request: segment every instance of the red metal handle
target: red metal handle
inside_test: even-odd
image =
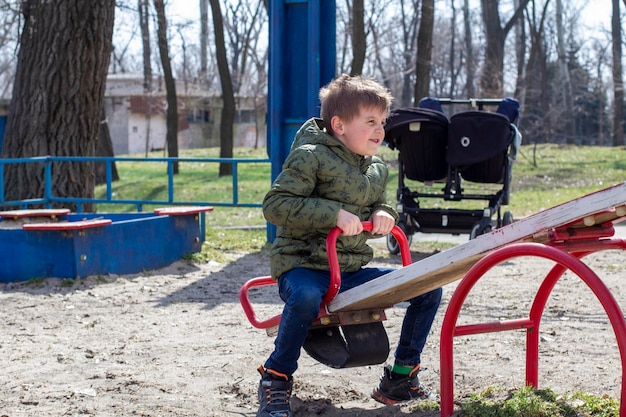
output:
[[[341,286],[341,273],[336,248],[336,241],[342,230],[338,227],[334,227],[329,233],[326,240],[326,244],[330,275],[330,283],[329,288],[322,301],[322,306],[326,305],[332,301],[338,293]],[[400,248],[403,266],[408,266],[411,262],[411,256],[408,241],[405,234],[400,227],[396,225],[390,232],[398,242]],[[373,223],[369,221],[362,222],[363,227],[363,231],[371,231],[373,227]]]
[[[266,320],[261,320],[257,319],[256,314],[253,308],[248,295],[250,289],[254,287],[259,287],[271,285],[275,285],[277,283],[270,275],[265,277],[259,277],[251,279],[244,283],[240,289],[239,293],[240,303],[249,321],[254,327],[264,329],[270,328],[276,326],[280,322],[281,314],[279,314]]]
[[[281,318],[281,314],[277,315],[265,320],[261,320],[257,319],[256,314],[253,308],[248,295],[251,288],[272,285],[277,283],[269,276],[251,279],[243,284],[239,293],[240,302],[245,313],[249,321],[254,327],[264,329],[270,328],[279,324]],[[336,248],[336,242],[338,237],[342,231],[339,227],[335,227],[328,233],[326,241],[326,247],[329,264],[330,280],[329,288],[322,300],[322,310],[337,295],[341,286],[341,273]],[[402,259],[403,266],[411,265],[411,255],[408,241],[405,234],[400,227],[394,226],[391,233],[398,242]],[[372,221],[366,221],[362,223],[363,225],[363,231],[371,231],[373,226]]]

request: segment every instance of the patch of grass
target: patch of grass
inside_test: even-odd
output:
[[[513,167],[510,204],[502,208],[512,212],[515,218],[520,218],[608,186],[622,182],[626,179],[626,148],[542,144],[522,146]],[[233,177],[219,177],[219,163],[180,163],[180,173],[174,177],[174,201],[205,201],[231,203],[233,198]],[[168,200],[166,167],[165,163],[151,162],[124,162],[116,164],[121,179],[113,184],[112,190],[114,199],[139,199]],[[238,165],[238,203],[261,203],[271,184],[270,163],[246,163]],[[207,214],[207,227],[232,227],[265,226],[265,221],[259,208],[216,206],[213,212]],[[382,146],[379,154],[390,167],[390,180],[387,192],[388,200],[394,204],[398,185],[398,152]],[[468,199],[456,203],[437,199],[421,199],[422,208],[481,208],[487,203]],[[179,156],[190,158],[219,158],[219,148],[184,150]],[[235,148],[234,158],[267,159],[267,149]],[[464,182],[464,193],[489,193],[501,189],[502,185],[479,184]],[[116,204],[101,204],[97,206],[99,212],[136,211],[136,206]],[[412,191],[440,192],[442,184],[427,186],[421,183],[406,181]],[[107,194],[104,185],[96,188],[96,197],[102,198]],[[150,157],[163,157],[162,153],[152,153]],[[151,210],[155,207],[145,207],[144,210]]]
[[[26,281],[25,285],[34,288],[39,288],[43,286],[45,278],[38,277],[36,278],[32,278]]]
[[[619,414],[620,403],[617,399],[606,396],[599,397],[587,394],[581,392],[577,392],[570,396],[569,400],[575,407],[579,415],[585,416],[604,417],[617,417]]]
[[[618,417],[619,411],[619,402],[611,398],[601,398],[590,395],[578,393],[568,396],[559,396],[549,389],[535,389],[531,387],[526,387],[511,391],[505,391],[494,387],[490,387],[480,393],[471,395],[468,401],[461,402],[462,417],[554,417],[587,416]]]
[[[207,228],[206,238],[201,251],[197,258],[206,261],[211,260],[222,263],[230,261],[233,255],[244,253],[249,253],[269,250],[265,229],[257,228],[241,229]]]
[[[73,287],[76,282],[75,280],[70,278],[68,278],[60,280],[58,285],[61,287],[66,288]]]

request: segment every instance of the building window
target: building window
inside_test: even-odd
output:
[[[239,109],[236,113],[235,119],[235,123],[254,123],[255,121],[255,109]]]
[[[187,120],[191,123],[210,123],[210,111],[206,109],[187,109]]]

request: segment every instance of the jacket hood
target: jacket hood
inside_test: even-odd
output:
[[[343,144],[327,131],[323,120],[318,118],[311,118],[304,123],[298,131],[295,136],[291,149],[295,149],[303,145],[313,145],[320,144],[328,146],[339,146]]]

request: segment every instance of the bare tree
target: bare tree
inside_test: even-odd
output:
[[[114,152],[107,118],[104,106],[103,105],[101,112],[101,117],[95,155],[98,156],[114,156]],[[105,184],[107,180],[106,175],[106,163],[102,162],[97,162],[94,164],[95,176],[95,185]],[[110,163],[111,175],[111,180],[114,181],[120,180],[115,161]]]
[[[235,102],[233,85],[227,57],[222,14],[219,0],[210,0],[214,27],[216,52],[218,68],[221,83],[223,104],[220,121],[220,158],[233,158],[233,131],[235,112],[236,109]],[[220,163],[219,176],[228,176],[232,175],[232,165],[229,163]]]
[[[472,21],[469,5],[469,0],[464,0],[463,10],[465,42],[466,64],[466,88],[467,96],[472,98],[476,96],[475,89],[476,67],[472,31]]]
[[[523,104],[524,103],[525,87],[525,77],[527,46],[527,37],[524,19],[519,19],[515,27],[515,48],[517,68],[517,73],[515,91],[513,95]],[[520,0],[515,0],[514,3],[515,7],[519,9]]]
[[[169,157],[178,157],[178,108],[176,86],[172,71],[169,50],[167,34],[167,23],[165,13],[165,9],[163,0],[154,0],[154,4],[157,17],[157,32],[158,44],[163,71],[166,90],[166,99],[167,103],[166,118],[167,131],[166,134],[166,142]],[[179,165],[176,161],[173,165],[173,174],[179,173]]]
[[[402,105],[410,105],[413,101],[414,91],[415,87],[416,51],[417,36],[419,21],[418,11],[419,7],[419,0],[400,0],[400,18],[398,23],[402,30],[402,37],[401,39],[404,51],[402,54],[402,72],[403,76],[402,85],[402,93],[400,97]]]
[[[149,6],[149,0],[138,0],[138,8],[139,22],[141,33],[143,57],[144,92],[148,93],[152,92],[152,77],[153,79],[151,61],[152,53],[151,55],[149,16],[150,7]]]
[[[141,33],[143,58],[143,79],[144,77],[143,89],[144,93],[152,93],[153,89],[153,79],[151,59],[152,59],[149,18],[150,14],[150,4],[149,0],[138,0],[138,6],[139,24]],[[152,118],[152,108],[153,100],[147,99],[146,113],[145,156],[147,157],[150,150],[150,146]]]
[[[611,22],[613,62],[612,72],[614,88],[613,139],[613,146],[624,146],[624,88],[622,72],[622,50],[620,14],[619,0],[612,0],[612,18]]]
[[[113,50],[111,60],[111,67],[110,72],[115,73],[124,73],[141,69],[136,65],[141,63],[141,58],[132,56],[134,52],[133,47],[141,31],[138,27],[138,20],[135,16],[137,12],[136,4],[140,0],[116,0],[116,13],[113,40]]]
[[[15,51],[17,35],[19,31],[20,21],[19,3],[5,0],[0,6],[0,52],[4,50],[9,51]],[[10,89],[13,84],[13,80],[15,67],[12,53],[5,54],[0,53],[0,98],[8,97]]]
[[[414,102],[416,106],[421,98],[428,95],[430,82],[433,27],[434,29],[434,0],[422,0],[420,25],[418,34],[417,47],[416,76],[416,80],[414,92]]]
[[[224,27],[228,40],[227,50],[231,53],[228,61],[233,84],[234,95],[239,96],[245,93],[243,88],[250,88],[251,81],[247,74],[255,67],[251,63],[251,56],[261,51],[256,51],[259,39],[262,37],[262,18],[264,9],[262,2],[258,0],[254,2],[240,0],[237,2],[229,2],[226,6],[224,14]]]
[[[87,0],[60,0],[53,2],[41,0],[24,0],[22,4],[23,27],[21,33],[15,82],[7,122],[7,127],[2,153],[3,158],[31,157],[48,155],[61,156],[93,156],[100,125],[107,71],[111,56],[115,6],[114,0],[91,1]],[[52,191],[54,196],[93,198],[95,181],[93,163],[65,163],[54,165],[52,173]],[[5,172],[6,200],[18,200],[43,197],[44,188],[43,173],[39,164],[13,164],[7,166]],[[85,211],[93,210],[92,205],[83,205]],[[67,206],[74,210],[74,205]]]
[[[200,71],[199,75],[200,85],[204,88],[208,88],[208,5],[207,0],[199,0],[200,12]]]
[[[364,0],[353,0],[351,19],[352,27],[352,35],[351,39],[352,43],[352,56],[351,69],[350,71],[351,75],[362,75],[366,52],[366,36],[364,22],[364,15],[365,11],[364,6]]]
[[[458,75],[458,71],[455,67],[456,61],[455,53],[450,53],[448,57],[450,72],[449,70],[450,78],[448,97],[453,97],[456,88],[456,84]],[[455,0],[451,0],[450,32],[451,34],[449,41],[450,43],[450,51],[455,51],[456,49],[457,34],[456,29],[457,24],[456,21],[457,18],[456,13],[456,9]]]
[[[575,143],[575,134],[572,107],[573,109],[573,97],[571,81],[567,61],[566,49],[564,36],[563,17],[563,7],[562,0],[556,0],[556,15],[557,37],[557,60],[559,72],[560,83],[561,87],[562,99],[564,110],[561,114],[563,120],[565,124],[565,131],[566,143],[571,144]]]
[[[547,57],[545,49],[545,24],[548,8],[548,0],[545,4],[538,18],[534,2],[528,17],[528,24],[531,44],[526,72],[526,96],[524,108],[525,126],[528,132],[533,132],[528,135],[536,143],[546,142],[552,134],[552,130],[549,101],[550,95],[548,78]]]
[[[505,41],[508,34],[517,20],[522,16],[523,12],[530,0],[522,0],[510,19],[502,27],[499,10],[499,0],[481,0],[483,21],[485,28],[485,37],[486,41],[485,50],[485,60],[482,69],[480,79],[480,86],[482,90],[482,95],[486,97],[502,97],[504,93],[504,55]]]

